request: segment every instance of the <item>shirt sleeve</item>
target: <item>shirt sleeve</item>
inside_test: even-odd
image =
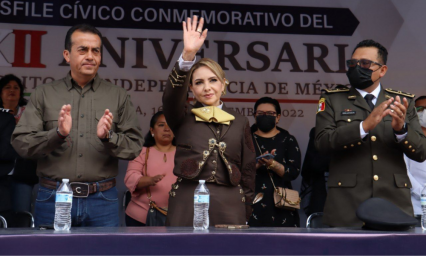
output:
[[[43,92],[37,88],[31,95],[30,100],[17,125],[13,133],[11,140],[11,144],[20,156],[24,158],[40,158],[45,156],[54,150],[62,146],[66,147],[67,143],[70,138],[63,139],[59,137],[56,131],[57,127],[50,129],[52,130],[44,131],[43,118],[46,113],[44,113],[44,105]],[[47,113],[58,120],[59,112],[57,113]]]
[[[132,194],[134,193],[141,177],[143,176],[143,170],[145,167],[145,162],[146,148],[143,148],[142,152],[141,153],[138,157],[131,161],[129,161],[126,173],[124,180],[126,186]]]
[[[195,64],[196,60],[196,55],[193,61],[187,61],[183,60],[182,55],[183,54],[181,54],[178,60],[179,65],[179,69],[186,72],[190,70],[193,65]]]

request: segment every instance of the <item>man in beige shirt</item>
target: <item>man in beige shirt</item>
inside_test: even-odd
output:
[[[72,27],[67,33],[63,55],[71,70],[65,78],[40,86],[32,93],[30,101],[12,136],[12,145],[22,157],[38,159],[37,174],[40,178],[40,187],[35,206],[35,226],[42,224],[53,224],[55,208],[55,192],[64,177],[69,179],[74,193],[72,212],[72,226],[119,226],[117,191],[115,178],[118,173],[118,159],[135,159],[142,149],[143,139],[133,105],[125,90],[100,78],[97,73],[101,61],[102,35],[97,29],[89,25],[82,24]]]

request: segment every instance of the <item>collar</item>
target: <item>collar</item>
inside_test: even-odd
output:
[[[190,111],[195,115],[196,121],[212,123],[212,122],[217,123],[229,125],[231,120],[232,121],[236,118],[232,115],[223,110],[218,107],[212,106],[203,106],[205,107],[198,108],[194,108]]]
[[[98,74],[96,74],[94,78],[86,84],[83,88],[87,86],[91,86],[89,87],[94,91],[95,91],[99,88],[100,84],[100,80],[101,80]],[[77,86],[81,88],[73,79],[70,72],[69,71],[65,79],[65,83],[67,87],[68,91],[72,89],[74,87],[72,86]]]
[[[375,99],[377,99],[381,90],[381,85],[379,82],[379,84],[375,90],[374,90],[370,93],[366,92],[366,91],[355,88],[361,95],[364,98],[367,94],[371,94],[375,96]]]
[[[222,109],[223,109],[223,103],[224,102],[220,101],[220,105],[216,106],[217,108]],[[205,107],[209,107],[207,105],[203,104],[201,104]]]

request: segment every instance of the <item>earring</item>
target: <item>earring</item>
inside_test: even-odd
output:
[[[152,134],[152,137],[154,137],[154,134]]]

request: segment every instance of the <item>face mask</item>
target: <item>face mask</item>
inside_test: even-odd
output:
[[[267,132],[271,131],[275,126],[276,117],[275,116],[261,115],[256,117],[256,124],[257,126],[261,131],[266,133]]]
[[[417,114],[418,114],[419,121],[421,126],[425,128],[426,128],[426,113],[424,109],[422,112],[418,112]]]
[[[361,68],[358,64],[356,67],[352,67],[348,69],[347,73],[346,73],[348,78],[351,85],[357,89],[363,90],[367,88],[373,84],[374,83],[371,79],[371,76],[373,71],[370,69]]]

